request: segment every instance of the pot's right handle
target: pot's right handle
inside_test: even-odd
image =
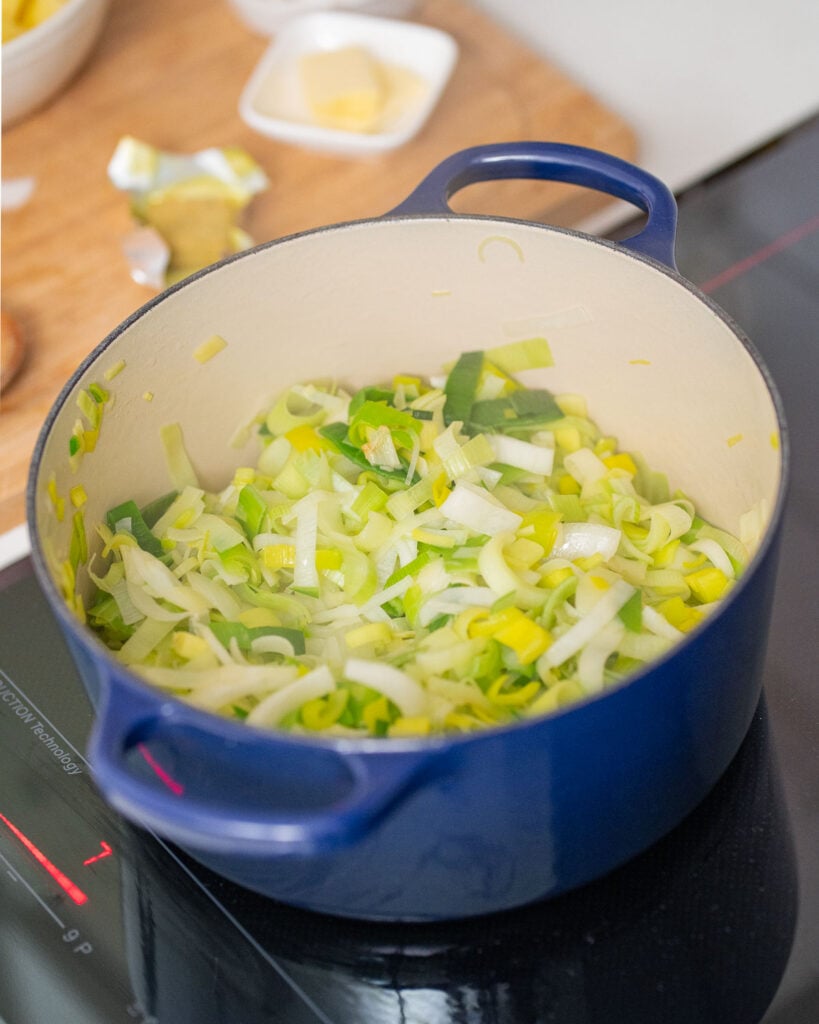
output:
[[[674,252],[677,217],[677,207],[673,194],[662,181],[638,167],[614,156],[593,149],[558,143],[514,142],[477,146],[456,152],[438,165],[399,206],[389,212],[389,216],[411,213],[453,213],[447,202],[457,191],[477,182],[504,179],[537,179],[559,181],[591,188],[630,202],[646,213],[648,222],[639,233],[619,243],[622,247],[651,257],[676,270]]]

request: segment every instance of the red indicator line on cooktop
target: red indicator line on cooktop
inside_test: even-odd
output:
[[[82,906],[87,900],[87,895],[83,892],[39,850],[33,842],[5,816],[0,812],[0,821],[4,822],[12,833],[45,869],[75,903]]]
[[[743,259],[731,265],[716,275],[699,285],[700,289],[707,294],[735,279],[780,252],[795,244],[819,229],[819,214],[785,233]]]

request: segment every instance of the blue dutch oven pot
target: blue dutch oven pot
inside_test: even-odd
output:
[[[781,405],[767,370],[750,343],[718,307],[679,277],[674,266],[675,201],[661,181],[620,159],[577,147],[533,142],[478,147],[457,153],[435,168],[408,199],[384,218],[330,227],[269,243],[213,266],[155,298],[106,338],[73,375],[50,412],[36,448],[28,489],[28,514],[37,576],[71,647],[97,714],[89,752],[96,780],[106,799],[127,818],[177,843],[203,864],[243,886],[294,905],[338,915],[387,920],[431,920],[466,917],[514,907],[580,886],[634,857],[677,825],[706,795],[737,752],[759,698],[786,476],[787,438]],[[158,431],[166,422],[179,421],[203,487],[218,488],[254,456],[253,438],[236,440],[236,428],[291,382],[329,376],[356,387],[404,372],[434,373],[461,351],[540,333],[548,336],[556,363],[531,384],[585,395],[593,418],[694,498],[705,517],[736,533],[749,520],[760,523],[754,556],[723,605],[674,649],[624,684],[549,716],[479,733],[418,739],[325,739],[262,731],[203,712],[152,688],[114,658],[66,605],[63,565],[70,544],[71,516],[58,520],[47,489],[84,485],[89,525],[126,497],[144,503],[168,488]],[[628,200],[647,214],[644,229],[620,245],[562,229],[508,219],[453,214],[447,200],[471,183],[506,178],[558,179]],[[122,361],[96,447],[73,473],[66,457],[80,390]],[[229,342],[219,357],[200,367],[192,349],[216,332]],[[87,597],[92,587],[80,572],[76,591]]]

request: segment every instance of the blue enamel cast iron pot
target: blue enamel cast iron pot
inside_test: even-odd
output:
[[[520,143],[467,149],[441,163],[406,201],[386,217],[312,231],[267,244],[212,267],[155,298],[106,338],[72,376],[47,418],[35,453],[28,490],[28,514],[37,576],[66,637],[97,713],[89,754],[99,788],[121,814],[179,845],[215,872],[273,898],[321,912],[372,919],[429,920],[465,917],[509,908],[570,889],[602,875],[657,841],[697,805],[730,763],[747,729],[759,697],[786,475],[787,439],[780,402],[759,355],[721,310],[676,274],[673,258],[676,209],[670,192],[651,175],[608,155],[559,144]],[[665,656],[621,685],[548,717],[483,732],[423,739],[325,739],[258,730],[194,708],[148,685],[116,659],[66,605],[64,564],[71,544],[72,514],[58,518],[52,497],[81,484],[88,496],[85,523],[101,521],[111,506],[130,498],[143,505],[168,488],[160,428],[178,421],[203,487],[217,490],[254,459],[256,440],[235,447],[236,428],[291,383],[333,377],[353,389],[404,373],[431,375],[462,352],[538,334],[549,338],[555,365],[526,375],[528,385],[584,395],[596,422],[692,498],[705,518],[736,534],[742,514],[754,509],[766,523],[749,566],[720,608]],[[629,200],[648,214],[643,231],[621,244],[523,221],[453,214],[447,198],[470,183],[504,177],[569,181]],[[80,391],[99,381],[112,393],[95,446],[72,471],[68,455]],[[218,357],[200,365],[191,352],[215,333],[229,342]],[[81,566],[75,590],[87,600],[93,587]],[[120,363],[122,370],[107,384],[104,372]]]

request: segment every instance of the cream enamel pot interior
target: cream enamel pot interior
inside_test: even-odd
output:
[[[705,795],[736,753],[758,701],[784,494],[787,439],[779,399],[757,353],[726,316],[673,270],[674,200],[660,182],[633,166],[596,152],[553,144],[486,146],[456,154],[437,168],[408,201],[385,218],[327,228],[269,243],[213,267],[152,300],[103,341],[72,377],[47,418],[35,455],[29,484],[28,511],[36,573],[69,642],[97,712],[89,755],[102,793],[124,815],[174,841],[212,869],[258,892],[304,907],[347,916],[425,920],[462,917],[512,907],[580,885],[632,857],[675,826]],[[86,524],[103,519],[108,508],[128,498],[144,504],[169,487],[159,428],[177,420],[203,486],[217,489],[255,455],[255,439],[238,449],[229,443],[239,427],[291,382],[332,377],[354,388],[406,372],[429,375],[463,351],[535,335],[549,338],[555,366],[526,374],[527,384],[586,395],[593,418],[692,497],[703,515],[731,532],[751,508],[765,508],[769,523],[748,569],[721,608],[669,654],[619,687],[559,714],[484,733],[419,740],[324,740],[256,730],[192,708],[152,688],[122,666],[68,610],[59,590],[60,565],[68,553],[72,517],[57,518],[47,485],[66,495],[78,483],[87,491]],[[645,230],[621,245],[542,225],[451,213],[446,198],[472,181],[503,177],[560,178],[627,198],[649,213]],[[96,446],[72,473],[67,455],[80,392],[122,360]],[[202,366],[192,351],[215,333],[229,344]],[[91,589],[81,570],[78,585],[87,598]]]

